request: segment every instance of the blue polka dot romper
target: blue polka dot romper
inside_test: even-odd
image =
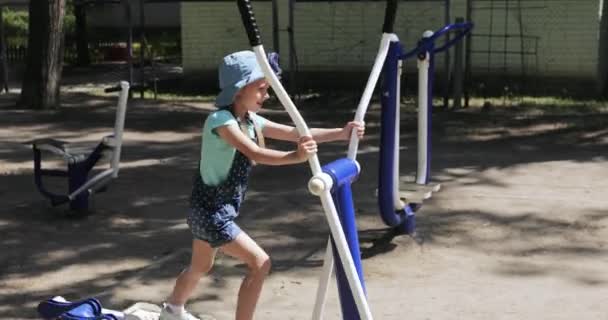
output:
[[[236,149],[232,165],[227,177],[223,182],[216,186],[211,186],[204,183],[199,172],[195,175],[193,188],[190,200],[190,214],[188,215],[187,222],[193,235],[197,239],[208,242],[213,248],[217,248],[234,240],[241,231],[239,226],[233,221],[238,217],[240,205],[244,199],[247,188],[247,183],[252,165],[251,161],[244,155]],[[246,120],[248,126],[253,124],[252,120],[247,117]],[[257,144],[257,133],[255,140]]]

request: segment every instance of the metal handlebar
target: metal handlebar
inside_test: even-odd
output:
[[[393,33],[393,30],[394,24],[397,8],[397,0],[387,0],[387,3],[385,13],[384,21],[383,26],[383,30],[382,28],[383,33]]]
[[[262,44],[260,34],[253,10],[250,0],[238,0],[237,3],[241,16],[243,24],[246,30],[247,35],[251,46],[254,47]]]
[[[423,52],[432,50],[433,54],[441,52],[447,49],[459,41],[471,31],[474,25],[473,23],[469,22],[463,23],[457,23],[448,25],[437,31],[432,34],[431,36],[422,38],[419,42],[417,47],[410,51],[404,54],[399,58],[406,59]],[[439,37],[443,36],[452,31],[455,31],[458,30],[458,32],[455,37],[442,46],[435,48],[434,43]]]

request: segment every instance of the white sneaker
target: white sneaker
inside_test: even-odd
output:
[[[163,304],[163,307],[160,314],[159,319],[160,320],[201,320],[188,312],[184,310],[182,313],[175,313],[165,304]]]

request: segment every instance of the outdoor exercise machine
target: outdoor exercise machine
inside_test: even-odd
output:
[[[397,36],[393,32],[394,19],[389,21],[385,18],[382,37],[381,50],[388,48],[384,65],[383,79],[381,87],[381,127],[378,194],[378,201],[382,219],[386,225],[398,228],[402,233],[411,234],[415,231],[415,212],[421,208],[423,202],[431,197],[433,193],[439,191],[441,186],[437,183],[431,183],[431,124],[433,101],[434,60],[435,54],[443,52],[455,44],[471,31],[473,26],[471,22],[450,24],[435,32],[425,31],[417,46],[409,52],[405,52]],[[415,182],[402,182],[400,176],[400,97],[401,77],[403,69],[403,61],[412,57],[417,57],[418,75],[418,98],[417,167]],[[452,32],[456,33],[452,39],[437,48],[434,43],[439,38]],[[387,7],[391,7],[394,13],[397,8],[397,0],[388,0]],[[386,17],[393,19],[395,15]]]
[[[122,81],[119,87],[106,90],[106,92],[120,91],[118,99],[114,129],[112,133],[106,136],[93,148],[54,139],[38,139],[31,142],[34,154],[34,172],[35,184],[42,195],[49,199],[53,206],[69,203],[71,210],[79,213],[86,212],[89,207],[89,196],[98,191],[103,191],[109,182],[118,176],[125,118],[129,88],[129,83]],[[43,176],[68,177],[68,194],[60,194],[49,191],[43,186]],[[63,159],[67,166],[67,170],[42,169],[42,156],[43,152],[48,152]],[[93,176],[89,177],[90,172],[103,156],[109,157],[109,167]]]
[[[419,209],[423,201],[440,189],[440,184],[430,184],[430,120],[432,109],[432,94],[434,63],[434,55],[447,49],[460,40],[470,31],[473,25],[469,23],[451,24],[434,33],[429,31],[425,32],[417,47],[404,54],[399,38],[393,32],[393,28],[397,6],[397,0],[387,0],[381,43],[369,78],[355,114],[355,122],[363,120],[380,74],[384,70],[384,79],[382,89],[382,123],[378,198],[382,218],[389,226],[397,227],[407,234],[415,230],[415,211]],[[334,268],[334,256],[340,263],[335,265],[343,319],[371,319],[371,314],[365,296],[357,231],[354,214],[351,185],[361,170],[356,160],[358,137],[353,133],[350,140],[347,156],[321,167],[316,155],[308,159],[313,175],[308,184],[310,192],[319,196],[331,231],[313,313],[313,319],[321,319],[330,278]],[[402,61],[413,56],[418,58],[419,75],[418,136],[418,169],[415,183],[399,184],[399,116],[400,78],[402,70]],[[309,129],[268,63],[252,8],[249,0],[237,0],[239,9],[250,43],[267,78],[295,124],[300,136],[310,135]],[[453,31],[458,31],[454,38],[439,47],[435,47],[435,40]]]
[[[354,159],[346,158],[336,160],[322,167],[316,154],[309,158],[309,164],[313,175],[308,184],[308,188],[311,193],[319,197],[330,228],[331,235],[328,243],[324,262],[323,273],[319,283],[319,287],[312,319],[320,319],[323,312],[326,293],[333,268],[334,253],[340,263],[336,264],[338,285],[343,317],[345,319],[373,319],[366,297],[361,266],[359,246],[350,185],[359,174],[360,168]],[[237,3],[250,44],[265,75],[280,101],[285,108],[295,125],[300,136],[311,136],[310,131],[298,110],[270,66],[261,39],[259,31],[251,4],[249,0],[238,0]]]

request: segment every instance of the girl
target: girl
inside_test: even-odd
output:
[[[348,140],[353,129],[360,138],[365,133],[363,124],[350,122],[343,128],[310,130],[312,137],[299,137],[297,130],[293,127],[276,123],[257,115],[268,95],[269,84],[265,79],[252,51],[241,51],[226,56],[219,68],[219,76],[221,92],[215,100],[219,110],[209,115],[203,127],[202,151],[199,172],[196,176],[190,202],[191,209],[187,221],[193,235],[191,265],[177,277],[174,289],[164,305],[160,320],[199,320],[184,309],[184,305],[194,290],[200,278],[212,268],[217,249],[228,255],[238,259],[247,265],[249,270],[241,285],[238,295],[236,320],[252,320],[264,280],[270,269],[269,255],[234,222],[246,190],[248,177],[252,164],[283,165],[305,162],[309,156],[317,152],[317,142]],[[264,148],[263,136],[274,139],[298,142],[297,149],[289,152]],[[275,71],[280,71],[277,66],[273,66]]]

